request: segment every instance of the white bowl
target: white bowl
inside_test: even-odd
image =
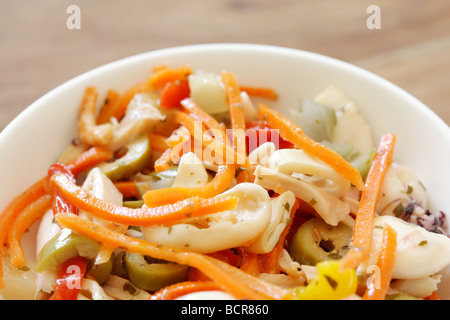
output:
[[[299,97],[312,98],[330,84],[336,84],[358,105],[373,131],[376,145],[382,133],[392,132],[397,135],[394,161],[411,166],[428,190],[432,211],[441,210],[450,214],[450,203],[448,199],[450,188],[450,129],[439,117],[418,100],[393,84],[369,72],[350,64],[317,54],[293,49],[251,44],[208,44],[172,48],[144,53],[114,62],[85,73],[59,86],[32,104],[7,126],[0,135],[0,211],[12,199],[45,174],[48,167],[58,156],[76,135],[76,121],[78,108],[85,86],[97,86],[102,97],[110,87],[122,91],[144,79],[155,65],[168,64],[172,66],[189,65],[195,70],[201,69],[216,72],[226,69],[236,74],[240,84],[265,86],[275,88],[280,98],[276,105],[281,111],[297,105]],[[32,255],[35,248],[26,248]]]

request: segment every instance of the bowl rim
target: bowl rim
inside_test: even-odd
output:
[[[151,56],[169,56],[173,54],[179,54],[183,51],[185,52],[200,51],[216,51],[225,50],[238,52],[239,51],[262,51],[268,53],[302,57],[315,60],[340,69],[346,69],[350,72],[375,82],[384,87],[388,88],[395,94],[400,96],[410,102],[412,106],[425,114],[434,124],[447,141],[450,147],[450,127],[434,111],[413,95],[392,82],[374,73],[354,64],[333,57],[318,53],[301,49],[273,45],[249,43],[209,43],[205,44],[196,44],[170,47],[147,51],[122,58],[99,66],[82,73],[70,79],[55,87],[40,97],[22,110],[16,117],[12,119],[0,133],[0,147],[3,139],[7,139],[10,134],[19,122],[40,105],[44,103],[59,91],[71,86],[77,82],[81,82],[86,78],[90,78],[95,74],[104,72],[106,69],[119,67],[121,65],[125,65],[133,61],[135,62],[149,58]]]

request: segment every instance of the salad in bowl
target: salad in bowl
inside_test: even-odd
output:
[[[20,162],[25,166],[3,199],[0,226],[2,266],[0,295],[6,299],[75,300],[272,299],[287,300],[338,299],[389,300],[414,299],[423,300],[448,299],[445,287],[450,256],[446,200],[437,182],[449,176],[444,163],[450,156],[447,152],[431,166],[426,161],[429,153],[437,150],[425,140],[411,140],[420,135],[412,123],[392,125],[400,119],[422,118],[424,128],[433,127],[428,136],[443,132],[442,147],[449,149],[449,130],[424,106],[396,87],[360,69],[332,59],[295,50],[252,45],[210,45],[163,50],[126,59],[74,79],[38,101],[0,135],[0,148],[5,151],[13,136],[15,147],[4,164]],[[31,147],[27,157],[20,157],[30,133],[44,123],[49,123],[45,130],[37,129],[40,143]],[[373,111],[373,103],[393,103]],[[441,169],[445,171],[441,176],[432,176]]]

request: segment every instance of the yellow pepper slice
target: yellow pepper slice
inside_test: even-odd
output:
[[[318,275],[312,282],[305,287],[298,287],[294,289],[292,293],[294,299],[305,300],[339,300],[356,293],[358,281],[356,273],[354,269],[348,269],[344,271],[339,270],[340,265],[339,261],[333,261],[329,260],[317,264]]]

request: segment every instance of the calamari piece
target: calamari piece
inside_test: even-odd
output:
[[[98,283],[97,281],[88,278],[84,278],[78,295],[77,300],[113,300],[113,298],[107,295],[103,289]]]
[[[269,164],[269,160],[271,155],[276,149],[276,147],[274,143],[270,142],[265,142],[259,146],[250,153],[248,157],[249,161],[250,164],[255,165],[257,164],[266,166]]]
[[[337,111],[343,107],[345,105],[350,102],[349,98],[345,95],[343,91],[333,85],[330,85],[324,89],[320,94],[315,97],[314,101],[321,104],[334,108]]]
[[[186,220],[177,224],[168,227],[162,226],[151,226],[142,228],[143,235],[146,240],[152,242],[180,248],[186,248],[201,253],[209,253],[239,246],[247,245],[253,241],[263,232],[270,222],[272,207],[272,202],[266,190],[260,186],[250,183],[241,183],[219,195],[221,197],[234,196],[239,199],[235,209],[208,215],[204,217]]]
[[[200,159],[192,151],[183,155],[180,160],[178,167],[177,173],[172,187],[196,187],[205,185],[208,181],[208,174]]]
[[[450,263],[450,238],[444,235],[430,232],[421,227],[406,222],[397,217],[389,216],[379,216],[374,219],[373,240],[369,257],[360,267],[360,272],[365,272],[369,266],[375,265],[379,255],[383,231],[382,227],[386,224],[390,225],[397,233],[397,245],[396,256],[392,274],[392,279],[416,279],[426,277],[435,274],[447,267]]]
[[[354,102],[350,102],[342,107],[336,114],[336,124],[333,131],[331,142],[336,144],[343,143],[354,146],[354,150],[361,154],[366,154],[374,149],[373,139],[371,129],[365,120],[358,107]]]
[[[83,184],[82,188],[97,198],[107,201],[116,205],[123,205],[123,196],[108,177],[104,174],[100,168],[96,167],[89,172]],[[98,224],[119,232],[124,232],[127,230],[127,226],[118,224],[98,217],[93,216],[90,214],[80,210],[79,212],[79,216],[83,216],[88,219]],[[95,260],[95,264],[101,264],[107,262],[110,257],[106,252],[112,253],[112,250],[106,251],[101,251],[101,255],[99,254]]]
[[[381,215],[396,215],[396,208],[406,207],[411,200],[405,190],[402,183],[399,178],[393,166],[389,166],[386,171],[383,181],[380,188],[380,194],[379,199],[377,205],[377,212]]]
[[[165,115],[163,115],[155,105],[154,99],[150,94],[144,93],[140,93],[135,95],[128,105],[126,113],[124,117],[114,129],[114,135],[110,142],[105,145],[112,150],[116,150],[137,138],[141,134],[149,130],[154,126],[165,120]]]
[[[332,193],[338,197],[342,196],[350,189],[350,184],[347,180],[342,178],[338,173],[329,166],[313,158],[302,150],[296,149],[282,149],[274,152],[270,155],[269,162],[269,167],[287,175],[292,175],[303,180],[307,180],[316,186],[322,189]]]
[[[245,248],[249,251],[258,254],[262,254],[270,252],[278,242],[281,234],[289,222],[291,210],[295,202],[295,196],[291,191],[287,191],[272,200],[272,211],[269,225],[267,227],[256,239],[253,243]]]
[[[339,222],[347,220],[349,215],[350,209],[348,204],[344,202],[334,195],[318,187],[311,183],[300,180],[280,172],[271,168],[267,168],[259,165],[255,169],[254,175],[256,176],[254,183],[268,189],[270,189],[280,194],[288,190],[293,192],[295,196],[310,204],[324,220],[328,225],[336,226]]]
[[[81,141],[87,144],[96,146],[101,145],[105,145],[113,139],[114,133],[113,125],[109,123],[98,125],[96,123],[96,108],[98,93],[94,87],[90,87],[86,89],[86,93],[80,106],[78,121],[78,133]]]
[[[393,281],[391,285],[391,288],[399,291],[405,294],[420,298],[425,298],[429,296],[438,289],[438,285],[440,281],[441,277],[440,275],[433,275],[431,276],[425,277],[417,279],[401,279]]]

